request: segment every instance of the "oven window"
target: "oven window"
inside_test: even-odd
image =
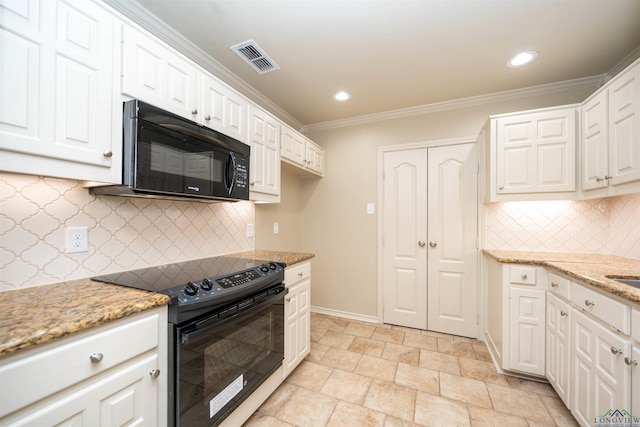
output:
[[[284,311],[281,297],[278,302],[253,313],[238,315],[234,318],[228,319],[220,326],[215,326],[205,333],[199,331],[196,337],[178,345],[177,374],[178,417],[180,426],[196,426],[217,425],[282,364],[284,348]],[[181,341],[189,334],[181,334]]]

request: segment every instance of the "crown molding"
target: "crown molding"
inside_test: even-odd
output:
[[[635,49],[624,58],[611,68],[607,73],[607,80],[611,79],[630,65],[636,60],[640,57],[640,46]]]
[[[303,126],[302,133],[313,131],[326,130],[388,120],[408,117],[456,109],[467,108],[494,102],[517,99],[527,97],[545,95],[583,89],[591,89],[595,90],[603,84],[607,76],[603,74],[589,77],[511,90],[441,102],[365,115],[344,119],[317,123]]]
[[[149,32],[214,75],[239,92],[294,128],[298,129],[302,128],[302,124],[287,112],[205,52],[135,1],[127,0],[104,0],[104,2],[133,22]]]

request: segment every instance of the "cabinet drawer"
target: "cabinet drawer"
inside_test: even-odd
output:
[[[298,282],[306,279],[310,277],[311,271],[311,262],[305,262],[300,264],[296,264],[291,267],[286,267],[285,272],[285,283],[288,287]]]
[[[548,287],[549,291],[564,298],[568,300],[570,299],[570,293],[571,283],[570,279],[564,277],[552,272],[548,272],[548,281],[549,285]]]
[[[528,266],[511,266],[510,271],[510,282],[514,284],[518,284],[531,285],[536,286],[536,267]]]
[[[64,344],[53,343],[22,358],[17,358],[12,362],[0,366],[0,378],[3,385],[0,389],[0,417],[107,370],[123,362],[158,346],[159,342],[159,315],[155,314],[124,323],[118,322],[118,326],[106,325],[83,333],[75,339],[66,339]],[[101,360],[93,363],[90,358],[94,355],[102,354]]]
[[[573,304],[620,331],[626,335],[630,335],[630,311],[630,307],[625,305],[606,296],[591,290],[580,284],[573,282],[571,288],[572,299]]]

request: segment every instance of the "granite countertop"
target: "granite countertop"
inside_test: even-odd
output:
[[[640,260],[631,259],[614,255],[523,251],[516,251],[486,249],[482,251],[487,255],[502,263],[509,263],[539,265],[551,268],[561,273],[602,290],[613,294],[632,302],[640,304],[640,289],[614,281],[606,276],[613,276],[625,278],[640,278]]]
[[[12,354],[17,351],[104,324],[110,321],[122,318],[160,306],[169,304],[170,299],[167,295],[98,282],[87,278],[2,292],[0,300],[0,358]],[[222,255],[223,256],[282,262],[291,265],[311,259],[315,255],[307,253],[256,250]]]
[[[170,298],[165,295],[92,281],[88,278],[8,291],[0,293],[0,357],[6,356],[20,350],[94,327],[169,303]]]

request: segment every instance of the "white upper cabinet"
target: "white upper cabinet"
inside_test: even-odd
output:
[[[159,41],[129,26],[125,26],[123,34],[123,58],[122,93],[138,99],[186,118],[197,121],[199,104],[197,68],[187,60]]]
[[[200,122],[206,126],[223,133],[245,143],[250,142],[246,140],[246,119],[248,104],[243,97],[227,86],[209,74],[202,73],[202,87],[201,91],[202,95]]]
[[[286,125],[283,124],[281,138],[281,159],[285,162],[297,167],[305,174],[320,176],[324,176],[324,149],[316,144],[312,141]]]
[[[102,5],[87,0],[33,1],[5,2],[0,6],[0,74],[2,82],[2,95],[0,101],[0,170],[12,172],[115,183],[121,182],[121,108],[116,101],[119,72],[120,45],[114,37],[120,30],[120,24]]]
[[[581,183],[585,198],[631,193],[640,191],[640,59],[618,75],[585,101],[581,109],[582,128],[581,143]]]
[[[558,107],[492,116],[485,130],[489,135],[485,152],[485,169],[488,174],[485,201],[564,199],[576,197],[576,106],[571,106]]]
[[[138,99],[196,122],[243,142],[247,143],[246,121],[248,104],[244,97],[185,57],[154,37],[132,27],[125,27],[123,38],[123,61],[122,94]]]
[[[281,169],[280,164],[280,122],[267,113],[252,104],[249,108],[249,142],[251,146],[250,185],[250,199],[255,201],[274,202],[280,202]]]

